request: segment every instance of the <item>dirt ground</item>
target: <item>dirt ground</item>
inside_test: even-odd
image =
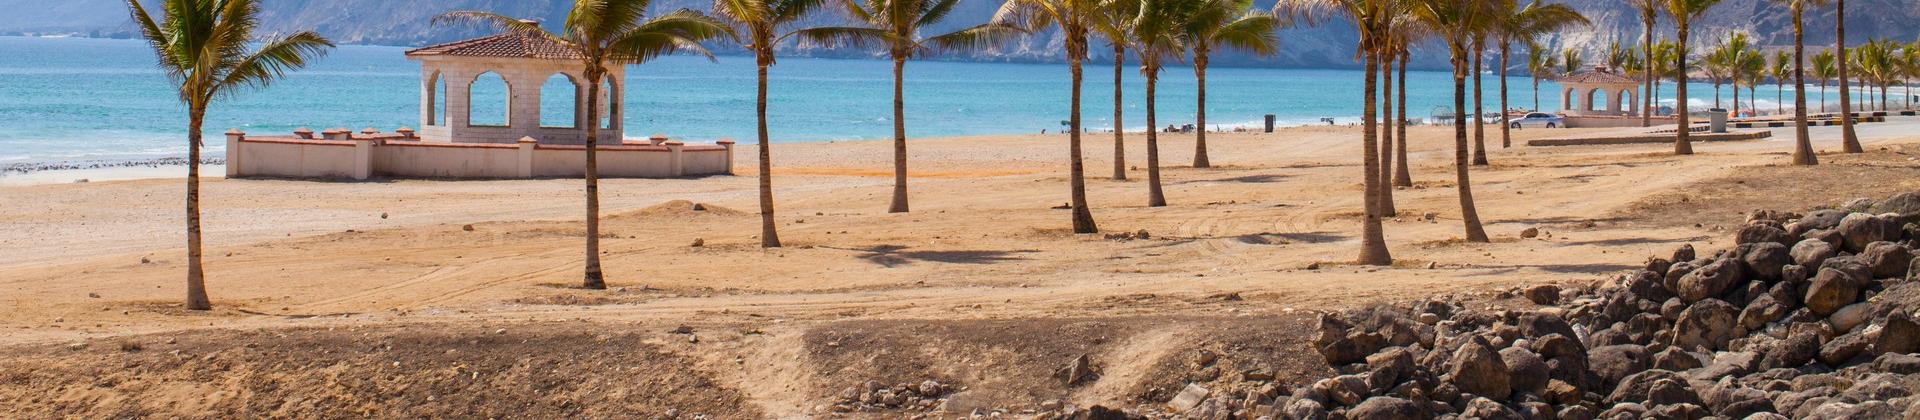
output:
[[[1696,157],[1669,156],[1670,145],[1501,148],[1497,129],[1488,139],[1493,166],[1473,170],[1472,185],[1493,244],[1463,244],[1452,170],[1450,129],[1415,128],[1411,155],[1416,187],[1395,191],[1398,213],[1386,226],[1395,267],[1353,267],[1360,206],[1357,129],[1331,126],[1209,136],[1214,169],[1191,169],[1192,136],[1161,138],[1168,207],[1146,208],[1142,135],[1129,135],[1130,181],[1110,181],[1112,137],[1087,135],[1090,206],[1104,232],[1149,232],[1146,240],[1070,234],[1068,226],[1063,135],[915,140],[912,214],[888,214],[890,146],[883,142],[780,144],[773,149],[782,249],[761,250],[753,176],[605,181],[603,250],[611,291],[577,290],[582,265],[578,180],[332,182],[250,179],[206,182],[210,313],[179,310],[184,274],[178,178],[0,187],[0,303],[0,417],[286,417],[713,418],[902,417],[903,412],[832,413],[835,400],[848,387],[940,382],[947,413],[1035,410],[1052,404],[1152,407],[1192,381],[1243,393],[1249,376],[1271,375],[1277,385],[1329,371],[1305,345],[1316,312],[1447,296],[1498,305],[1494,290],[1525,284],[1593,282],[1686,242],[1712,251],[1751,209],[1795,210],[1920,189],[1920,118],[1860,126],[1869,154],[1838,154],[1837,128],[1814,128],[1821,167],[1786,167],[1791,132],[1763,141],[1698,144]],[[1095,374],[1069,386],[1057,371],[1084,354]],[[1568,131],[1521,130],[1514,143]],[[1530,226],[1545,231],[1538,239],[1519,238]]]

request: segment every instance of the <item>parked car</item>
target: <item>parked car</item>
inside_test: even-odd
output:
[[[1513,128],[1556,128],[1565,127],[1564,118],[1557,115],[1536,112],[1527,114],[1519,119],[1508,120],[1507,124]]]

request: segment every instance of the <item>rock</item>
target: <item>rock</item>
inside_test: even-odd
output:
[[[1648,393],[1646,404],[1654,407],[1681,404],[1689,404],[1702,405],[1701,400],[1697,393],[1683,381],[1674,379],[1660,379],[1653,384]]]
[[[1529,227],[1520,231],[1520,237],[1524,239],[1532,239],[1538,237],[1540,234],[1540,230],[1536,227]]]
[[[1786,338],[1767,352],[1760,365],[1760,369],[1789,368],[1796,368],[1811,362],[1817,357],[1820,350],[1819,336],[1809,335],[1797,335]]]
[[[1822,262],[1837,255],[1839,251],[1835,245],[1818,239],[1807,239],[1795,244],[1790,251],[1790,255],[1796,264],[1805,267],[1819,267]]]
[[[1315,339],[1316,348],[1330,365],[1337,366],[1361,362],[1369,355],[1386,346],[1386,339],[1378,334],[1367,332],[1357,332],[1348,333],[1345,328],[1340,328],[1336,331],[1327,329],[1333,325],[1325,324],[1324,320],[1322,327]],[[1323,320],[1329,317],[1322,316]]]
[[[1286,418],[1298,420],[1327,420],[1331,419],[1325,407],[1318,402],[1307,399],[1295,399],[1286,405],[1284,411]]]
[[[1782,229],[1763,224],[1751,224],[1741,228],[1736,234],[1735,243],[1739,245],[1762,243],[1777,243],[1784,246],[1796,242],[1794,237]]]
[[[1861,288],[1871,280],[1857,276],[1858,271],[1835,267],[1834,262],[1845,258],[1830,259],[1811,281],[1802,302],[1813,314],[1823,316],[1830,315],[1842,308],[1856,302]]]
[[[1788,307],[1777,300],[1770,294],[1761,294],[1750,302],[1741,312],[1738,318],[1740,328],[1749,331],[1758,331],[1769,323],[1776,321],[1787,315],[1791,311]]]
[[[1699,268],[1681,277],[1676,283],[1674,288],[1678,296],[1689,303],[1696,302],[1719,296],[1732,286],[1741,282],[1741,264],[1733,260],[1720,259]]]
[[[1898,311],[1888,315],[1885,323],[1882,327],[1873,349],[1873,354],[1885,354],[1889,353],[1904,354],[1920,352],[1920,323],[1916,323],[1906,311]]]
[[[1196,384],[1187,384],[1174,398],[1167,403],[1169,407],[1175,412],[1186,412],[1200,405],[1206,398],[1209,393],[1209,390]]]
[[[1853,213],[1842,220],[1836,231],[1843,239],[1843,250],[1851,252],[1863,252],[1868,245],[1874,242],[1899,240],[1901,225],[1892,220],[1863,213]]]
[[[1061,369],[1059,376],[1063,378],[1064,382],[1067,386],[1072,386],[1077,384],[1092,374],[1091,369],[1090,358],[1087,354],[1082,354],[1069,362],[1067,366]]]
[[[1907,276],[1909,266],[1915,258],[1913,253],[1905,246],[1890,242],[1875,242],[1868,245],[1857,257],[1860,261],[1866,265],[1874,278],[1900,278]]]
[[[1321,390],[1328,397],[1330,402],[1336,403],[1345,406],[1350,406],[1358,403],[1368,397],[1371,390],[1363,375],[1342,375],[1320,381],[1313,386]]]
[[[1412,353],[1403,348],[1391,348],[1369,356],[1365,360],[1369,367],[1371,387],[1375,389],[1389,389],[1399,382],[1410,378],[1416,367]]]
[[[1708,365],[1700,369],[1688,372],[1691,379],[1709,381],[1713,381],[1723,377],[1732,376],[1743,376],[1753,371],[1758,365],[1762,357],[1752,352],[1740,351],[1742,352],[1724,352],[1716,354]]]
[[[1697,254],[1694,248],[1691,244],[1683,244],[1675,251],[1671,259],[1674,263],[1689,262],[1694,260],[1697,258]]]
[[[1657,302],[1663,302],[1673,297],[1673,293],[1664,284],[1664,275],[1660,272],[1649,270],[1642,270],[1629,275],[1623,279],[1624,284],[1630,292],[1640,299]],[[1668,264],[1667,268],[1672,267]]]
[[[1825,229],[1831,229],[1839,226],[1842,220],[1850,214],[1847,211],[1829,209],[1813,211],[1798,221],[1797,223],[1805,227],[1810,230]]]
[[[475,229],[474,225],[470,224],[466,224],[462,226],[462,230],[467,232],[471,232],[475,230]]]
[[[1545,389],[1549,376],[1549,370],[1545,361],[1538,355],[1527,349],[1518,347],[1510,347],[1499,351],[1500,357],[1510,377],[1510,385],[1514,392],[1519,393],[1541,394]]]
[[[1897,215],[1901,220],[1909,222],[1920,221],[1920,192],[1909,192],[1896,195],[1877,203],[1870,207],[1868,211],[1874,214],[1882,214],[1891,213]]]
[[[1731,305],[1717,299],[1704,299],[1682,312],[1674,327],[1672,345],[1684,349],[1705,348],[1711,350],[1724,348],[1728,342],[1739,335],[1736,317],[1738,313]]]
[[[1557,414],[1557,419],[1562,420],[1592,420],[1595,418],[1592,409],[1581,405],[1567,405],[1560,409]]]
[[[1690,370],[1703,367],[1704,363],[1699,357],[1675,347],[1669,347],[1653,356],[1652,368],[1677,372]]]
[[[1782,277],[1782,270],[1784,266],[1794,264],[1794,260],[1786,246],[1778,243],[1768,242],[1743,246],[1742,262],[1746,264],[1747,272],[1759,280],[1772,281],[1780,281]]]
[[[1906,277],[1906,281],[1911,282],[1920,282],[1920,258],[1916,258],[1909,264],[1908,273]]]
[[[704,247],[705,243],[703,238],[695,238],[691,244],[691,247],[699,248],[700,247]]]
[[[1644,346],[1629,344],[1597,347],[1592,349],[1588,354],[1589,362],[1592,372],[1600,378],[1602,389],[1611,389],[1621,382],[1625,377],[1647,370],[1650,361]]]
[[[1843,334],[1833,338],[1822,345],[1818,358],[1823,363],[1829,366],[1838,367],[1867,350],[1873,343],[1864,335],[1857,332]]]
[[[1871,309],[1871,305],[1866,303],[1855,303],[1841,308],[1828,317],[1828,321],[1835,331],[1845,332],[1850,331],[1866,322],[1870,314]]]
[[[1659,382],[1672,381],[1684,383],[1683,379],[1677,372],[1656,369],[1643,371],[1622,378],[1604,400],[1619,403],[1646,403],[1651,397],[1655,387]]]
[[[1518,413],[1495,401],[1484,397],[1480,397],[1472,400],[1461,414],[1461,418],[1484,420],[1521,420],[1522,418]]]
[[[1387,420],[1410,419],[1428,419],[1427,413],[1417,403],[1404,399],[1384,396],[1370,398],[1346,412],[1346,418],[1353,420]]]
[[[1841,393],[1840,398],[1851,401],[1883,401],[1910,396],[1914,392],[1902,384],[1903,380],[1900,375],[1885,373],[1870,373],[1856,382]]]
[[[926,380],[919,385],[916,390],[922,397],[933,397],[941,395],[942,386],[939,382],[932,380]]]
[[[1528,288],[1524,290],[1523,294],[1529,300],[1538,305],[1551,305],[1557,303],[1559,298],[1560,290],[1556,285],[1540,285]]]
[[[1463,392],[1480,396],[1504,400],[1511,394],[1512,390],[1509,373],[1503,360],[1483,338],[1474,335],[1468,342],[1455,351],[1447,366],[1447,375],[1452,379],[1451,383]]]

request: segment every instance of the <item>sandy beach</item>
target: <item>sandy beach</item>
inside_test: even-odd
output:
[[[117,356],[60,357],[54,346],[137,342],[151,355],[233,339],[294,352],[368,345],[360,340],[452,343],[496,332],[586,352],[612,340],[681,370],[654,372],[671,382],[689,374],[714,383],[695,406],[743,417],[810,412],[818,399],[877,374],[937,376],[968,384],[986,404],[1033,404],[1048,398],[1086,403],[1128,400],[1156,389],[1155,368],[1219,328],[1299,335],[1314,312],[1451,294],[1478,295],[1516,285],[1595,282],[1687,242],[1706,250],[1727,248],[1728,231],[1754,209],[1799,209],[1920,189],[1920,118],[1859,126],[1868,154],[1838,154],[1838,127],[1812,128],[1823,166],[1787,167],[1791,130],[1767,140],[1696,144],[1697,157],[1670,156],[1671,145],[1520,147],[1526,139],[1590,131],[1515,130],[1513,148],[1500,147],[1497,127],[1489,127],[1492,166],[1473,169],[1473,186],[1493,244],[1463,244],[1452,172],[1452,131],[1441,126],[1411,129],[1414,187],[1394,192],[1399,212],[1386,225],[1394,268],[1347,266],[1357,251],[1361,193],[1357,127],[1298,127],[1271,134],[1215,134],[1208,137],[1215,169],[1191,169],[1192,135],[1160,136],[1169,208],[1146,208],[1144,135],[1128,135],[1129,181],[1111,181],[1112,136],[1087,135],[1089,195],[1102,232],[1147,232],[1143,240],[1069,234],[1067,202],[1065,135],[993,136],[912,141],[912,214],[885,214],[892,179],[888,142],[777,143],[772,150],[783,249],[759,249],[752,148],[741,148],[738,177],[604,180],[605,256],[610,292],[573,289],[580,277],[581,183],[570,179],[481,181],[390,180],[342,182],[208,178],[204,197],[211,313],[182,311],[181,179],[112,180],[27,182],[0,185],[0,303],[0,345],[19,356],[0,370],[57,367],[77,374]],[[1038,391],[1052,362],[1035,354],[1089,350],[1107,356],[1111,384],[1061,394]],[[75,390],[42,404],[126,404],[110,389]],[[169,410],[212,407],[233,414],[246,398],[220,393]],[[228,379],[265,375],[269,362],[234,367]],[[927,351],[977,354],[969,359],[909,357]],[[700,332],[694,343],[668,331],[684,325]],[[128,376],[122,390],[163,383]],[[1109,337],[1132,337],[1119,347],[1098,347]],[[879,355],[897,353],[912,360],[895,366]],[[643,406],[681,406],[662,395]],[[1544,231],[1537,239],[1518,236],[1527,227]],[[1304,376],[1327,368],[1295,365]],[[337,328],[352,334],[316,338]],[[857,356],[834,351],[860,345]]]

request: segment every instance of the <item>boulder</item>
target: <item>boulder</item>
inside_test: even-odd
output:
[[[1671,259],[1674,263],[1689,262],[1694,260],[1698,257],[1695,248],[1690,244],[1683,244],[1675,250]]]
[[[1643,371],[1622,378],[1605,399],[1605,401],[1617,403],[1646,403],[1650,398],[1657,383],[1664,381],[1682,381],[1683,377],[1672,371],[1655,369]]]
[[[1689,404],[1702,405],[1699,395],[1683,380],[1671,379],[1660,379],[1655,382],[1649,390],[1645,403],[1654,407],[1679,404]]]
[[[1784,246],[1796,242],[1795,238],[1783,229],[1763,224],[1750,224],[1741,228],[1736,234],[1735,243],[1740,244],[1773,243],[1777,243]]]
[[[1878,371],[1904,375],[1909,375],[1920,374],[1920,357],[1912,354],[1895,353],[1889,352],[1881,355],[1875,360],[1873,368]]]
[[[1898,240],[1901,233],[1900,229],[1902,225],[1890,218],[1885,218],[1863,213],[1854,213],[1846,217],[1835,230],[1843,239],[1843,250],[1856,253],[1864,251],[1868,245],[1874,242]]]
[[[1818,358],[1823,363],[1832,367],[1838,367],[1866,351],[1873,343],[1865,335],[1858,332],[1852,332],[1835,337],[1822,345]]]
[[[1196,384],[1187,384],[1184,389],[1166,404],[1175,412],[1185,412],[1193,409],[1205,401],[1209,393],[1209,390]]]
[[[1738,311],[1728,303],[1715,299],[1705,299],[1696,303],[1683,312],[1676,322],[1673,332],[1674,336],[1671,345],[1685,349],[1703,348],[1713,350],[1724,348],[1729,341],[1742,334],[1739,330],[1737,321]]]
[[[1747,272],[1759,280],[1770,281],[1780,281],[1782,277],[1782,270],[1784,266],[1796,263],[1785,244],[1770,242],[1765,242],[1740,246],[1743,251],[1741,261],[1746,264]]]
[[[1820,350],[1820,344],[1819,337],[1814,335],[1789,336],[1767,352],[1760,365],[1760,369],[1789,368],[1795,368],[1807,364],[1816,358]]]
[[[1674,347],[1669,347],[1653,356],[1652,368],[1677,372],[1690,370],[1704,366],[1702,360],[1693,354]]]
[[[1674,289],[1679,297],[1690,303],[1717,297],[1734,285],[1742,282],[1742,270],[1741,263],[1728,259],[1719,259],[1699,268],[1680,277],[1675,283]]]
[[[1818,267],[1827,259],[1838,255],[1839,249],[1833,244],[1817,239],[1807,239],[1795,244],[1790,250],[1790,255],[1796,264],[1805,267]]]
[[[1910,249],[1903,245],[1885,241],[1870,243],[1857,257],[1861,262],[1865,264],[1875,279],[1886,278],[1899,278],[1907,276],[1910,265],[1915,258]]]
[[[1601,381],[1600,386],[1604,389],[1612,389],[1628,376],[1647,370],[1649,365],[1650,359],[1644,346],[1628,344],[1597,347],[1592,349],[1588,354],[1589,363],[1591,370]]]
[[[1831,229],[1839,226],[1842,220],[1850,214],[1842,210],[1827,209],[1814,211],[1802,218],[1796,223],[1808,230]]]
[[[1396,347],[1371,355],[1366,358],[1369,369],[1369,380],[1371,387],[1377,390],[1384,389],[1389,389],[1401,381],[1409,379],[1415,368],[1412,353],[1405,349]]]
[[[1409,400],[1384,396],[1370,398],[1346,412],[1346,418],[1353,420],[1386,420],[1409,419],[1429,419],[1428,413],[1417,404]]]
[[[1582,405],[1568,405],[1561,408],[1556,415],[1557,419],[1562,420],[1591,420],[1595,419],[1592,409]]]
[[[1501,356],[1494,351],[1492,346],[1479,336],[1473,336],[1468,342],[1455,351],[1452,358],[1447,365],[1447,374],[1452,384],[1463,392],[1480,396],[1502,400],[1506,399],[1512,392],[1511,377]]]
[[[1523,420],[1518,413],[1495,401],[1481,396],[1469,402],[1461,414],[1462,418],[1489,420]]]
[[[1559,300],[1560,290],[1556,285],[1540,285],[1527,288],[1523,291],[1523,295],[1529,300],[1538,305],[1550,305],[1555,304]]]
[[[1908,222],[1920,221],[1920,192],[1909,192],[1896,195],[1875,204],[1869,208],[1869,212],[1876,214],[1884,214],[1891,213],[1896,215],[1902,220]]]
[[[1663,302],[1675,295],[1664,285],[1664,275],[1659,272],[1648,270],[1641,270],[1628,275],[1623,280],[1624,286],[1634,295],[1640,299],[1657,302]],[[1670,268],[1672,264],[1667,264],[1663,269]]]
[[[1832,262],[1838,258],[1829,261],[1810,282],[1803,303],[1814,315],[1829,316],[1841,308],[1854,303],[1858,300],[1860,290],[1870,279],[1859,278],[1850,270],[1832,267]]]
[[[1738,352],[1724,352],[1714,355],[1713,360],[1704,367],[1700,369],[1688,372],[1691,379],[1698,380],[1711,381],[1730,376],[1742,376],[1754,371],[1762,358],[1755,353],[1746,351]]]
[[[1890,313],[1881,329],[1873,349],[1873,354],[1906,354],[1920,352],[1920,325],[1905,311]]]
[[[1766,293],[1754,298],[1741,312],[1738,317],[1739,326],[1743,329],[1749,331],[1758,331],[1769,323],[1779,320],[1791,312],[1790,308],[1780,302],[1770,293]]]
[[[1332,418],[1329,414],[1325,406],[1318,402],[1308,399],[1295,399],[1286,405],[1283,411],[1286,418],[1296,420],[1327,420]]]
[[[1316,334],[1313,342],[1316,350],[1334,367],[1364,361],[1367,356],[1376,352],[1387,345],[1385,337],[1371,332],[1359,331],[1349,332],[1353,327],[1333,316],[1324,314],[1320,316]]]
[[[1546,387],[1550,372],[1546,362],[1538,355],[1527,349],[1518,347],[1510,347],[1499,351],[1499,355],[1510,376],[1510,385],[1514,392],[1519,393],[1541,394]]]
[[[1835,331],[1845,332],[1850,331],[1866,322],[1871,313],[1871,305],[1866,303],[1855,303],[1841,308],[1828,317],[1828,322]]]

